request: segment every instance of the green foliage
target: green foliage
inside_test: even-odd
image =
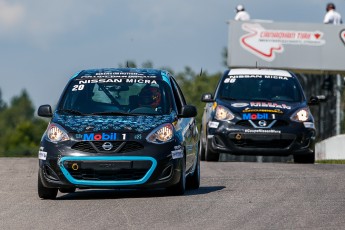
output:
[[[317,160],[316,163],[321,164],[345,164],[345,160]]]
[[[4,102],[2,98],[2,93],[0,89],[0,112],[7,108],[7,106],[5,102]]]
[[[186,67],[184,72],[176,74],[175,76],[186,98],[187,104],[192,104],[196,106],[198,111],[197,122],[198,126],[200,126],[201,122],[202,115],[204,110],[205,104],[204,102],[201,102],[201,97],[203,93],[214,93],[215,89],[220,77],[221,77],[222,73],[211,74],[211,75],[206,72],[198,73],[193,72],[189,67]]]
[[[26,91],[24,89],[20,95],[13,98],[11,102],[10,106],[6,107],[0,111],[0,156],[36,156],[38,151],[40,141],[42,134],[47,126],[47,122],[41,119],[34,117],[34,112],[35,110],[29,97]]]

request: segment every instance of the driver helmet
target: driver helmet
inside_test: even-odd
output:
[[[144,87],[140,93],[139,94],[139,101],[140,105],[145,106],[150,106],[153,108],[155,108],[159,106],[161,101],[161,94],[159,88],[150,86],[148,87]]]

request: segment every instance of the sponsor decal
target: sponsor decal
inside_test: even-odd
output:
[[[275,113],[284,114],[282,113],[284,112],[279,109],[253,109],[247,108],[245,109],[241,112],[254,113]]]
[[[120,139],[125,140],[126,138],[126,134],[122,134],[121,137],[123,138],[117,138],[118,134],[116,133],[86,133],[84,134],[83,135],[82,140],[87,141],[108,141]]]
[[[132,79],[134,78],[128,79],[113,79],[109,78],[111,79],[95,79],[79,80],[79,85],[81,85],[91,83],[110,83],[108,82],[115,83],[134,83],[151,84],[157,84],[156,80],[148,79]]]
[[[219,124],[219,122],[216,122],[210,121],[208,124],[209,127],[212,128],[218,128]]]
[[[259,120],[265,119],[269,119],[269,114],[267,113],[243,113],[242,115],[242,119],[245,120],[254,120],[261,119]]]
[[[183,156],[183,149],[181,145],[177,145],[179,146],[174,146],[174,150],[172,152],[171,150],[172,157],[173,159],[182,158]]]
[[[82,78],[156,78],[156,76],[154,75],[146,75],[143,73],[125,72],[105,72],[101,73],[96,73],[93,75],[86,75],[79,77]]]
[[[272,102],[250,102],[250,106],[253,107],[266,107],[273,108],[288,109],[290,110],[291,108],[292,107],[285,104],[280,104]]]
[[[345,46],[345,29],[344,29],[340,32],[340,36],[341,40],[344,44]]]
[[[245,129],[244,132],[247,133],[267,133],[280,134],[281,132],[280,130],[266,129]]]
[[[285,80],[289,80],[287,79],[291,77],[286,76],[270,75],[229,75],[229,78],[224,79],[224,83],[233,83],[237,80],[236,79],[250,78],[267,79]]]
[[[248,103],[233,103],[230,105],[237,108],[241,107],[245,107],[249,105]]]
[[[175,150],[171,151],[171,152],[173,160],[174,159],[182,158],[183,156],[183,151],[181,150]]]
[[[323,32],[317,31],[302,31],[290,30],[292,31],[284,30],[272,30],[266,29],[261,25],[257,23],[253,24],[247,23],[242,24],[242,29],[248,33],[244,35],[240,38],[240,43],[243,48],[249,52],[266,61],[270,62],[274,60],[277,54],[284,52],[284,46],[287,45],[310,46],[321,46],[325,44],[325,40],[322,39],[323,35]]]
[[[40,147],[38,154],[38,158],[41,160],[46,160],[47,156],[47,152],[44,151],[44,147]]]

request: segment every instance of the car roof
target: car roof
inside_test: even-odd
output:
[[[285,70],[271,69],[259,69],[241,68],[238,68],[234,69],[230,69],[227,75],[272,75],[281,76],[292,77],[293,75],[289,72]]]

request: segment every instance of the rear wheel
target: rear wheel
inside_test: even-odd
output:
[[[38,196],[43,199],[56,199],[57,193],[58,193],[58,189],[56,188],[48,188],[44,186],[41,180],[41,177],[39,172],[38,177]]]
[[[210,149],[209,144],[208,138],[207,140],[206,138],[205,154],[205,160],[208,161],[219,161],[219,153],[215,152],[214,151]]]
[[[296,155],[292,156],[294,157],[294,163],[299,163],[314,164],[315,162],[315,153],[313,153],[311,154]]]

